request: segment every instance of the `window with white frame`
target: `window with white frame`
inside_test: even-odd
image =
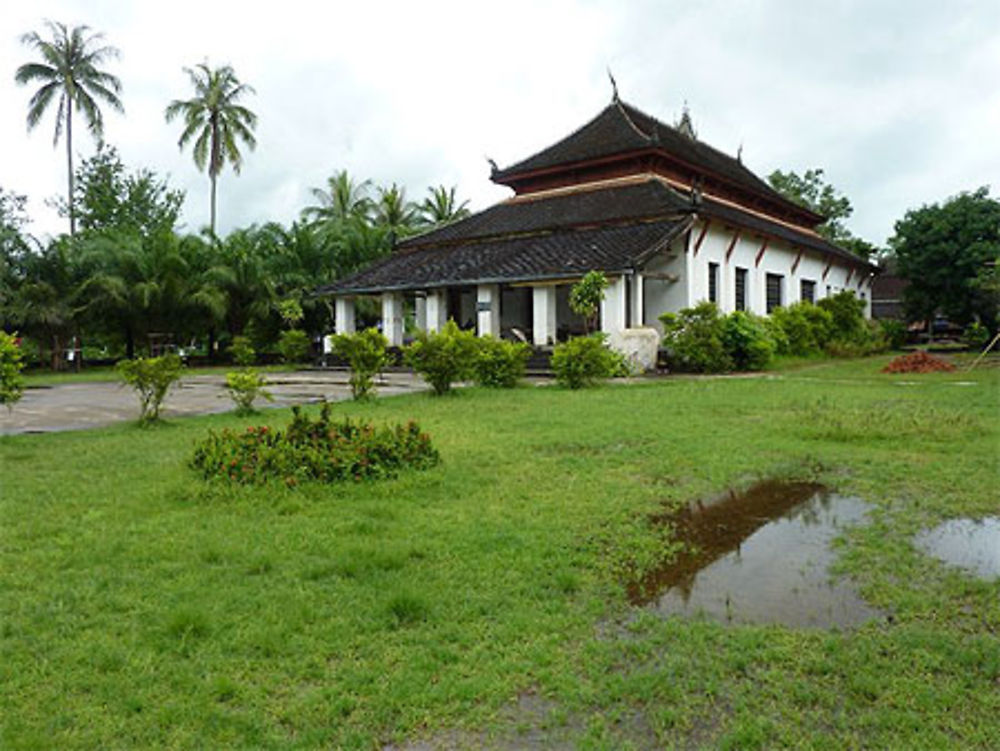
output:
[[[766,276],[766,313],[770,314],[774,309],[783,305],[783,275],[768,273]]]
[[[747,309],[746,302],[747,268],[735,267],[735,281],[735,309],[739,311],[744,311]]]
[[[719,263],[709,262],[708,265],[708,299],[710,302],[718,304],[718,292],[719,270]]]

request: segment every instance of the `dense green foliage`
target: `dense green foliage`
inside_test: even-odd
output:
[[[449,319],[439,332],[418,332],[418,336],[404,351],[404,362],[424,378],[432,387],[436,395],[444,395],[450,391],[453,383],[470,378],[474,375],[475,360],[478,349],[478,341],[474,332],[461,330],[453,319]]]
[[[840,193],[831,185],[824,180],[824,169],[815,168],[806,170],[802,177],[790,169],[787,173],[777,169],[768,176],[768,182],[779,193],[790,200],[827,219],[815,228],[819,234],[834,243],[851,251],[865,259],[876,253],[876,247],[856,236],[846,227],[846,221],[854,211],[848,198]]]
[[[233,338],[229,348],[230,355],[235,364],[246,367],[253,365],[256,359],[256,353],[249,338],[241,335]]]
[[[705,301],[691,308],[683,309],[677,313],[665,313],[659,316],[664,328],[663,346],[667,353],[669,365],[672,370],[700,373],[726,372],[734,368],[733,359],[726,349],[726,344],[723,339],[725,324],[725,318],[714,303]]]
[[[912,320],[931,321],[938,312],[961,326],[978,319],[992,330],[996,330],[1000,293],[988,283],[991,270],[995,278],[997,261],[1000,257],[1000,202],[990,196],[987,188],[983,187],[971,193],[962,193],[939,204],[933,204],[909,211],[895,226],[895,232],[889,243],[895,257],[899,275],[909,281],[902,297],[908,317]]]
[[[311,343],[308,333],[301,329],[291,329],[280,333],[277,347],[284,362],[290,364],[304,363],[308,360],[311,349]]]
[[[213,431],[196,446],[191,465],[207,479],[217,478],[243,484],[265,484],[276,481],[292,487],[304,481],[333,482],[393,477],[405,468],[426,469],[438,463],[439,457],[428,436],[415,422],[377,427],[371,423],[332,419],[329,404],[324,404],[319,417],[314,420],[297,407],[293,408],[293,420],[284,430],[250,426],[244,431],[223,430],[220,434]]]
[[[333,355],[346,361],[351,369],[350,381],[353,399],[365,399],[372,395],[375,389],[374,379],[390,362],[390,357],[387,351],[388,341],[384,335],[375,328],[370,328],[351,334],[341,334],[332,338]]]
[[[721,336],[723,347],[732,363],[733,369],[740,371],[753,371],[766,369],[776,352],[776,343],[766,320],[748,312],[736,311],[726,316],[722,324]]]
[[[23,360],[16,334],[9,334],[0,329],[0,405],[5,406],[9,409],[22,397],[24,386],[24,379],[22,374]]]
[[[170,389],[181,377],[183,366],[180,358],[172,353],[159,357],[120,361],[116,366],[121,379],[136,390],[140,403],[139,425],[147,425],[158,421],[162,403]]]
[[[607,346],[606,334],[592,334],[587,336],[574,337],[555,346],[550,361],[552,369],[558,383],[574,390],[594,385],[599,382],[618,375],[622,375],[623,358]]]
[[[610,285],[603,272],[592,270],[585,275],[582,279],[571,287],[569,298],[569,305],[571,310],[579,315],[584,319],[586,331],[593,331],[596,327],[596,321],[599,311],[601,302],[605,294],[604,290]]]
[[[819,363],[763,378],[660,380],[577,392],[562,388],[470,389],[459,399],[432,399],[421,394],[334,405],[333,414],[356,422],[401,423],[416,418],[443,459],[433,471],[407,471],[381,482],[257,486],[206,481],[185,466],[206,430],[246,430],[246,421],[229,413],[173,421],[169,430],[141,431],[131,426],[0,439],[0,614],[0,747],[11,748],[367,749],[394,746],[590,748],[992,748],[1000,731],[996,634],[1000,628],[1000,582],[976,580],[920,551],[913,537],[946,519],[995,515],[1000,369],[902,378],[879,374],[889,357]],[[864,522],[845,528],[835,545],[835,579],[890,616],[851,630],[742,625],[669,617],[627,604],[624,580],[669,559],[673,532],[650,525],[649,518],[763,476],[817,480],[872,504]],[[256,424],[283,430],[289,413],[270,409]]]
[[[245,370],[228,372],[226,376],[226,389],[230,397],[236,406],[236,413],[243,415],[254,413],[254,403],[259,397],[270,401],[274,400],[272,396],[265,388],[267,381],[263,375],[248,366]]]
[[[511,342],[486,336],[479,338],[475,355],[474,378],[479,385],[498,388],[513,388],[524,375],[526,364],[531,355],[531,347],[521,342]]]

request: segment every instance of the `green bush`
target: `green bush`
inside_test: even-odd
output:
[[[527,344],[510,342],[487,336],[479,340],[475,361],[475,379],[478,384],[489,387],[506,388],[513,388],[523,376],[527,362],[531,354],[531,349]]]
[[[990,337],[990,331],[981,323],[976,320],[966,327],[962,336],[962,340],[971,350],[980,351],[989,343]]]
[[[234,363],[247,368],[255,363],[256,353],[249,337],[245,336],[235,336],[229,348],[230,354]]]
[[[417,339],[406,348],[404,358],[406,364],[423,377],[432,387],[438,396],[449,392],[453,383],[470,378],[474,375],[475,360],[478,349],[477,338],[473,332],[461,330],[453,320],[449,320],[439,332],[430,333],[420,332]]]
[[[569,305],[571,310],[584,318],[585,330],[589,332],[596,328],[596,321],[599,311],[600,304],[605,295],[604,290],[610,285],[603,272],[592,270],[585,275],[582,279],[571,287],[569,298]]]
[[[679,371],[703,373],[725,372],[733,369],[733,361],[727,352],[723,341],[724,319],[715,304],[710,302],[702,302],[692,308],[683,309],[677,313],[665,313],[660,316],[665,334],[663,343],[671,369]]]
[[[272,395],[264,389],[266,382],[264,376],[251,368],[247,368],[242,371],[229,372],[226,376],[226,388],[230,397],[236,405],[236,413],[244,415],[254,413],[253,403],[256,399],[261,397],[269,401],[273,401]]]
[[[724,318],[722,329],[723,347],[737,371],[752,371],[765,369],[775,354],[776,344],[766,323],[759,317],[745,311],[736,311]]]
[[[883,338],[884,338],[889,349],[896,350],[901,349],[906,344],[908,337],[908,331],[904,322],[896,319],[882,319],[878,323]]]
[[[0,329],[0,405],[5,405],[8,409],[12,409],[13,404],[21,399],[24,387],[24,381],[22,373],[23,365],[22,352],[15,334],[8,334]]]
[[[140,425],[148,425],[159,420],[159,413],[163,400],[171,387],[180,379],[183,368],[181,358],[174,353],[154,358],[140,358],[133,360],[124,360],[117,363],[116,367],[122,380],[136,390],[139,397],[141,410],[139,421]]]
[[[836,341],[840,343],[851,343],[864,344],[869,334],[864,315],[865,302],[857,297],[850,291],[845,290],[836,294],[818,301],[817,307],[828,312],[831,316],[831,327],[829,331],[827,342]]]
[[[414,422],[378,427],[366,422],[332,421],[329,404],[324,404],[319,417],[313,421],[297,407],[293,407],[293,419],[285,430],[250,426],[244,432],[225,429],[220,433],[211,432],[196,447],[190,465],[208,479],[216,478],[242,484],[266,484],[274,480],[292,486],[304,481],[333,482],[392,477],[405,468],[425,469],[439,463],[439,453],[432,447],[430,437]]]
[[[606,334],[593,334],[588,336],[575,337],[555,347],[551,359],[551,366],[559,383],[572,389],[578,389],[614,376],[621,368],[623,358],[606,346]]]
[[[290,364],[301,363],[307,360],[311,347],[311,343],[307,333],[300,329],[291,329],[281,333],[278,342],[278,349],[284,362]]]
[[[374,377],[391,361],[387,351],[388,339],[374,327],[352,334],[340,334],[332,338],[332,350],[335,355],[348,363],[351,369],[350,383],[354,399],[365,399],[374,391]]]
[[[808,302],[801,302],[789,306],[777,308],[771,312],[772,329],[778,327],[784,335],[776,341],[779,354],[799,356],[803,356],[820,353],[831,338],[834,329],[833,316],[829,311]]]

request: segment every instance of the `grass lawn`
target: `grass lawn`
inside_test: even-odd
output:
[[[98,382],[121,382],[121,377],[115,367],[87,367],[78,373],[73,371],[55,372],[43,369],[33,370],[25,374],[25,385],[28,389],[73,383]],[[225,365],[194,367],[185,367],[182,373],[184,377],[207,375],[225,376],[229,372],[242,369],[239,365]],[[299,369],[294,366],[278,364],[254,367],[260,372],[267,373],[294,372]]]
[[[129,425],[60,434],[0,438],[0,742],[1,748],[372,748],[416,738],[492,741],[524,728],[583,747],[995,748],[1000,734],[1000,582],[973,579],[915,550],[912,535],[949,517],[996,515],[1000,424],[1000,369],[903,377],[880,375],[885,357],[807,366],[757,378],[675,379],[573,392],[545,386],[498,392],[471,389],[449,398],[414,395],[335,407],[333,412],[390,421],[418,420],[442,454],[440,467],[376,483],[233,490],[201,482],[186,466],[194,444],[210,427],[287,423],[288,412],[275,410],[249,421],[226,415],[181,420],[147,431]],[[870,603],[892,614],[849,633],[655,618],[626,604],[625,580],[660,562],[668,542],[647,520],[653,511],[773,475],[815,479],[874,504],[870,525],[850,529],[840,541],[840,566]]]

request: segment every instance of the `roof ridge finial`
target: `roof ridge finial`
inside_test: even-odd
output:
[[[612,102],[617,103],[620,101],[616,82],[609,65],[607,68],[607,73],[611,83],[613,91]]]
[[[739,145],[736,158],[738,163],[742,164],[743,143],[741,142]]]
[[[675,128],[682,134],[693,140],[697,140],[697,134],[692,121],[687,100],[685,98],[681,117],[675,124]]]

